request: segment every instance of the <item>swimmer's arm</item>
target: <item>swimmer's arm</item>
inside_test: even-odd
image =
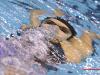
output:
[[[31,10],[30,21],[31,26],[34,27],[39,27],[40,23],[39,16],[49,12],[45,11],[46,10]],[[58,17],[65,15],[64,14],[61,10],[57,8],[57,9],[54,10],[53,14]]]
[[[31,10],[30,13],[31,13],[30,16],[30,26],[25,25],[25,24],[20,27],[22,28],[20,29],[25,30],[29,28],[35,28],[40,26],[41,21],[39,20],[39,16],[49,12],[42,10]],[[54,10],[53,14],[58,17],[65,15],[64,14],[61,10],[57,8],[57,9]]]

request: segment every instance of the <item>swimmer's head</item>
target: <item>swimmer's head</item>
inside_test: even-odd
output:
[[[58,17],[56,18],[47,17],[49,18],[46,18],[46,19],[42,21],[41,25],[45,24],[56,25],[60,28],[60,30],[64,32],[67,36],[66,39],[69,39],[76,35],[76,32],[72,26],[66,21],[63,19]]]

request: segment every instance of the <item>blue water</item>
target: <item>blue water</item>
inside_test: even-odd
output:
[[[25,24],[29,24],[29,18],[30,12],[29,14],[29,9],[40,9],[48,11],[48,12],[52,13],[55,8],[60,8],[65,14],[62,18],[66,19],[75,29],[78,35],[76,36],[80,36],[84,30],[89,30],[97,33],[100,34],[100,0],[18,0],[30,5],[20,4],[20,5],[12,3],[10,2],[16,2],[17,0],[0,0],[0,36],[5,37],[9,37],[9,33],[10,34],[12,33],[16,35],[16,31],[23,23]],[[88,57],[87,59],[83,61],[79,64],[63,64],[59,66],[58,65],[59,69],[58,71],[52,71],[52,70],[48,72],[48,75],[100,75],[100,71],[86,71],[82,70],[82,68],[87,67],[100,68],[100,40],[95,39],[93,43],[94,48],[96,51],[96,53],[92,56]],[[42,19],[50,15],[46,14],[42,16]]]

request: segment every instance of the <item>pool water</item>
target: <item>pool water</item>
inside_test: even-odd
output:
[[[58,8],[62,10],[65,14],[65,15],[61,17],[63,18],[69,22],[75,29],[77,33],[77,36],[82,36],[80,35],[84,32],[82,31],[89,30],[95,32],[98,34],[100,34],[100,0],[0,0],[0,36],[5,37],[9,37],[9,36],[12,32],[15,36],[16,34],[16,30],[23,24],[28,24],[30,23],[29,16],[30,15],[29,10],[34,9],[40,9],[48,11],[50,13],[52,13],[55,8]],[[94,50],[95,48],[95,53],[87,58],[88,59],[83,60],[80,64],[62,64],[57,67],[60,68],[56,71],[50,70],[47,75],[100,75],[100,70],[84,70],[81,68],[89,68],[87,67],[94,68],[100,68],[100,40],[96,39],[93,42]],[[40,19],[43,19],[50,15],[51,14],[47,14],[40,16]],[[18,2],[21,1],[20,3]]]

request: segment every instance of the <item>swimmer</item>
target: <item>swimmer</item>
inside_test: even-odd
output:
[[[58,17],[65,15],[63,14],[65,13],[63,13],[58,9],[54,11],[54,15],[58,16],[56,17],[58,18],[46,18],[44,21],[40,22],[38,18],[40,14],[41,15],[48,12],[40,10],[32,10],[30,20],[31,18],[31,26],[27,27],[26,25],[22,25],[25,26],[20,29],[25,30],[29,28],[35,28],[41,26],[47,27],[45,26],[48,25],[56,25],[58,27],[58,31],[54,38],[55,39],[53,39],[49,42],[55,43],[53,44],[58,44],[58,43],[60,44],[62,49],[64,50],[64,54],[67,62],[76,63],[82,62],[81,61],[82,59],[87,57],[88,56],[92,54],[93,50],[93,48],[92,43],[93,39],[97,38],[100,39],[100,35],[97,34],[92,32],[85,31],[81,37],[77,37],[76,34],[75,30],[74,29],[69,23],[64,20]]]

